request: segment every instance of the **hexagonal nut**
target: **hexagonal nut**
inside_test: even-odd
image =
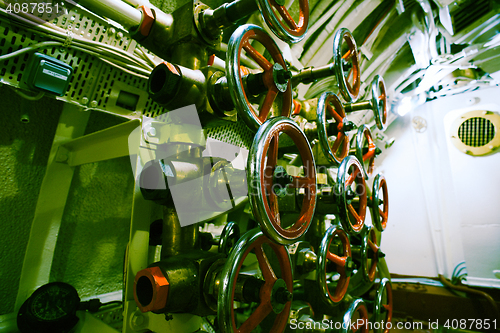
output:
[[[182,74],[179,68],[174,64],[164,61],[156,66],[151,73],[148,82],[148,91],[151,98],[161,105],[166,105],[174,98],[179,90],[179,88],[182,78]]]
[[[145,37],[149,36],[149,34],[152,28],[155,21],[155,19],[153,11],[148,7],[143,5],[139,8],[142,14],[142,17],[140,25],[138,29],[138,33],[143,36]]]
[[[167,278],[159,267],[150,267],[137,272],[134,283],[134,298],[138,307],[143,313],[148,311],[157,312],[161,312],[166,306],[169,290],[169,282]]]

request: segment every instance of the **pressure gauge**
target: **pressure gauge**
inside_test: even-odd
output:
[[[37,289],[23,304],[18,312],[17,321],[18,327],[21,333],[69,333],[77,323],[79,319],[76,315],[80,303],[80,299],[75,288],[67,283],[58,282],[54,282],[45,285]]]

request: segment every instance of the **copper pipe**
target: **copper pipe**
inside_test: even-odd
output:
[[[493,318],[497,318],[500,319],[500,315],[499,310],[495,301],[488,293],[482,291],[467,287],[454,285],[449,281],[442,275],[438,275],[438,276],[440,280],[445,286],[450,288],[451,289],[468,293],[479,295],[486,299],[490,304],[494,312],[493,317]]]

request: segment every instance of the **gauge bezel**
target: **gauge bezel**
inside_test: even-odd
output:
[[[20,309],[17,316],[17,321],[18,327],[21,333],[66,333],[70,332],[77,323],[79,319],[76,314],[80,304],[80,299],[76,290],[73,286],[63,282],[53,282],[42,286],[35,291],[23,304]],[[58,307],[59,311],[65,312],[63,315],[50,319],[45,318],[35,311],[36,302],[44,301],[40,299],[47,293],[55,287],[67,293],[63,296],[69,300],[63,309]]]

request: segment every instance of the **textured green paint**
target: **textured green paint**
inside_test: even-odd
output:
[[[122,289],[123,279],[123,263],[126,246],[128,241],[133,188],[133,176],[129,156],[111,160],[83,165],[76,168],[67,202],[55,252],[51,277],[50,281],[62,281],[72,284],[78,291],[81,297],[97,295]],[[86,133],[87,134],[121,123],[122,119],[103,113],[93,113],[90,118]]]
[[[55,252],[50,281],[66,281],[76,287],[81,297],[116,291],[122,288],[123,261],[129,230],[133,185],[133,176],[128,157],[84,165],[76,168],[67,202]],[[14,304],[18,287],[18,283],[39,191],[45,172],[48,157],[63,104],[47,97],[37,102],[26,101],[17,96],[10,88],[2,87],[0,91],[2,129],[0,133],[0,282],[0,315],[14,311]],[[118,124],[124,120],[108,114],[95,112],[91,115],[86,134]],[[23,110],[29,110],[30,122],[26,124],[19,121]]]
[[[0,270],[0,314],[13,312],[18,286],[18,282],[24,258],[24,254],[29,236],[39,191],[45,172],[49,153],[63,103],[46,97],[36,102],[24,100],[7,87],[0,87],[0,121],[1,125],[0,136]],[[20,121],[21,115],[29,112],[30,123],[24,123]]]

